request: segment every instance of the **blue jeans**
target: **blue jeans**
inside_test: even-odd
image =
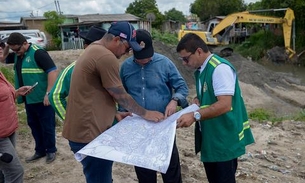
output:
[[[53,106],[46,106],[45,107],[43,103],[38,103],[34,104],[25,104],[26,111],[28,124],[31,129],[32,135],[35,141],[35,152],[41,155],[45,155],[47,153],[53,153],[57,151],[56,147],[55,130],[55,113],[52,107]]]
[[[23,182],[23,178],[24,170],[22,165],[19,159],[16,151],[14,145],[15,147],[15,134],[14,132],[11,136],[3,138],[0,138],[0,152],[3,153],[8,153],[14,157],[10,163],[7,163],[0,161],[0,172],[2,172],[0,175],[1,175],[0,182],[11,183],[21,183]],[[4,177],[1,177],[3,176],[4,174]]]
[[[112,183],[112,169],[113,161],[87,156],[86,158],[81,161],[81,162],[83,166],[83,172],[86,178],[86,182],[89,183]],[[69,143],[70,147],[74,154],[88,144],[86,143],[80,143],[69,141]]]

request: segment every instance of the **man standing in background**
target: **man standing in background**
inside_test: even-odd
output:
[[[28,42],[22,34],[17,32],[11,33],[7,41],[7,45],[4,49],[4,55],[1,61],[8,63],[14,63],[15,75],[15,88],[17,89],[28,84],[30,86],[37,82],[38,83],[34,90],[30,94],[16,98],[18,103],[25,103],[25,107],[27,116],[27,121],[35,141],[35,153],[30,157],[26,159],[26,162],[32,162],[46,156],[46,164],[55,161],[57,148],[56,149],[55,118],[55,113],[48,99],[48,94],[52,87],[57,77],[57,69],[53,61],[47,52],[38,46]],[[8,53],[10,48],[14,53]]]

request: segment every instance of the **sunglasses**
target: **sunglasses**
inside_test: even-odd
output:
[[[22,46],[21,44],[17,49],[10,49],[14,52],[19,52],[21,50]]]
[[[121,42],[122,42],[122,44],[125,46],[125,53],[129,53],[131,51],[131,48],[126,40],[123,39],[120,39]],[[125,44],[125,43],[127,43]],[[126,44],[127,44],[127,45]]]
[[[189,62],[189,60],[190,56],[194,54],[195,53],[192,53],[186,57],[180,57],[180,59],[187,63]]]

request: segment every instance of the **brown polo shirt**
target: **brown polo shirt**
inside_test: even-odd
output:
[[[116,109],[115,101],[105,88],[117,87],[122,85],[119,74],[119,61],[112,52],[101,45],[93,44],[86,48],[82,55],[78,58],[72,75],[68,100],[66,116],[62,133],[65,138],[73,142],[88,143],[91,141],[111,126],[115,117]]]

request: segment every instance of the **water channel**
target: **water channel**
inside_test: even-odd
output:
[[[300,79],[302,85],[305,85],[305,67],[303,66],[298,66],[291,64],[279,64],[271,62],[264,62],[263,64],[259,63],[264,66],[264,67],[276,72],[290,73],[292,76],[293,77]]]

